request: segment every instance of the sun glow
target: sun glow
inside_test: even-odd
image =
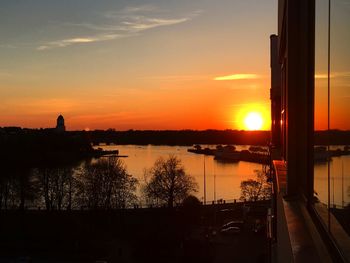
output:
[[[261,114],[257,112],[249,112],[244,119],[244,124],[246,129],[249,130],[261,130],[263,125],[263,119]]]
[[[271,121],[269,105],[267,104],[248,103],[246,104],[240,104],[238,109],[234,111],[234,121],[235,125],[234,125],[236,129],[245,130],[270,130],[271,125]]]

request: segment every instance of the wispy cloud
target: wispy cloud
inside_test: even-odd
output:
[[[260,77],[256,74],[231,74],[233,75],[229,75],[216,77],[213,79],[219,81],[230,80],[245,80],[256,79]]]
[[[330,78],[346,78],[350,77],[350,72],[332,72],[334,73],[330,74]],[[328,78],[328,74],[326,73],[316,73],[315,75],[315,79],[326,79]]]
[[[91,37],[82,37],[67,39],[45,43],[45,44],[38,47],[37,46],[37,50],[45,50],[54,48],[65,47],[76,44],[80,44],[103,41],[116,39],[120,37],[124,37],[122,35],[114,34],[101,34],[103,35],[98,35]]]
[[[146,17],[138,17],[138,18],[131,22],[125,21],[122,23],[125,25],[130,29],[137,30],[135,31],[140,31],[157,27],[161,26],[165,26],[177,24],[185,22],[189,20],[189,18],[169,19],[148,18]]]
[[[94,32],[88,36],[79,36],[53,41],[49,41],[38,46],[36,50],[47,50],[49,49],[67,47],[73,45],[113,40],[120,38],[134,36],[139,34],[144,31],[158,27],[174,25],[186,22],[199,15],[202,11],[195,11],[185,16],[179,17],[178,18],[170,17],[168,13],[158,9],[156,7],[149,5],[143,5],[145,6],[127,7],[117,12],[108,12],[104,14],[104,18],[108,20],[104,24],[84,23],[63,23],[62,26],[79,27],[88,29]]]

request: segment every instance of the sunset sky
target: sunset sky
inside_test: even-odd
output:
[[[115,128],[119,130],[136,129],[245,129],[244,120],[248,113],[256,112],[262,116],[262,129],[269,129],[269,92],[270,84],[269,35],[277,32],[277,0],[192,0],[125,1],[89,0],[1,0],[0,8],[0,126],[53,127],[59,114],[64,115],[68,130]]]
[[[331,11],[331,31],[330,70],[331,68],[330,81],[331,90],[330,95],[330,129],[342,129],[350,130],[350,123],[349,119],[350,113],[350,50],[350,29],[349,31],[350,19],[349,15],[350,9],[350,0],[338,0],[332,1]],[[316,21],[315,29],[316,33],[315,42],[315,69],[316,73],[315,84],[315,128],[324,130],[327,129],[327,122],[328,118],[327,109],[327,100],[328,96],[327,89],[328,47],[328,0],[318,0],[316,3]]]

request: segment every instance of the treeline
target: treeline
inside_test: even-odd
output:
[[[49,198],[51,203],[55,202],[57,207],[62,207],[65,198],[61,196],[66,185],[73,182],[72,176],[73,172],[72,167],[77,167],[82,160],[89,158],[94,152],[90,142],[86,137],[79,135],[68,133],[57,133],[52,130],[35,130],[15,128],[2,129],[0,133],[0,208],[17,208],[23,210],[29,203],[34,204],[42,194],[47,205]]]
[[[271,131],[255,131],[233,130],[204,130],[200,131],[196,130],[137,130],[119,131],[112,129],[106,130],[82,131],[75,131],[65,132],[64,136],[73,140],[73,144],[69,144],[74,148],[79,149],[73,145],[80,142],[85,144],[85,153],[89,151],[90,143],[94,144],[105,143],[122,145],[127,144],[146,145],[150,144],[157,145],[185,145],[189,146],[195,144],[224,144],[247,145],[265,145],[269,144],[271,136]],[[26,141],[35,145],[43,145],[54,146],[55,148],[66,147],[61,143],[59,138],[63,136],[62,134],[57,134],[50,129],[22,129],[18,127],[6,127],[0,129],[0,144],[6,138],[11,137],[15,140],[26,137]],[[350,144],[350,131],[336,130],[331,130],[330,132],[324,131],[315,131],[314,143],[317,145],[325,145],[329,143],[332,145],[346,145]],[[19,139],[18,143],[24,144]]]
[[[53,161],[63,164],[76,162],[85,158],[93,156],[94,150],[88,137],[83,134],[65,133],[55,133],[54,131],[46,130],[36,130],[20,129],[15,131],[5,132],[0,133],[0,164],[6,164],[13,163],[16,165],[20,164],[23,167],[29,166],[32,167],[39,167],[43,164],[47,164]]]
[[[104,143],[127,144],[148,145],[146,144],[161,145],[182,145],[205,144],[231,144],[254,145],[267,145],[270,139],[270,131],[249,131],[227,130],[206,130],[202,131],[190,130],[139,130],[117,131],[111,129],[106,131],[98,130],[86,132],[93,143]]]
[[[216,130],[205,130],[201,131],[191,130],[181,130],[177,131],[173,130],[158,131],[154,130],[148,130],[144,131],[140,130],[118,131],[111,129],[107,130],[99,130],[84,132],[92,142],[96,144],[101,143],[128,144],[147,145],[147,144],[160,145],[182,145],[205,144],[223,144],[246,145],[268,145],[270,141],[271,135],[270,131]],[[350,131],[336,130],[331,130],[330,132],[324,131],[316,131],[315,134],[314,141],[315,145],[325,145],[329,143],[332,145],[350,145]]]
[[[76,167],[65,165],[44,165],[29,169],[8,166],[1,170],[0,183],[0,210],[34,208],[38,209],[55,210],[88,209],[92,210],[101,209],[114,209],[127,207],[137,203],[137,198],[135,192],[138,181],[133,177],[127,173],[125,165],[121,160],[114,157],[102,158],[94,162],[88,162]]]
[[[85,162],[77,166],[61,165],[57,162],[48,164],[33,168],[17,166],[3,166],[0,175],[0,210],[17,209],[23,210],[27,208],[54,210],[75,210],[79,209],[98,210],[107,210],[131,207],[137,207],[142,203],[148,206],[166,206],[171,208],[175,205],[179,205],[196,191],[198,186],[194,178],[186,173],[180,159],[171,154],[167,159],[159,158],[152,168],[145,169],[145,180],[141,185],[138,180],[128,173],[124,162],[120,159],[113,156]],[[141,186],[143,196],[136,195],[137,185]]]
[[[317,131],[316,130],[314,139],[316,145],[329,145],[327,144],[334,145],[350,145],[350,131],[342,130],[330,130],[329,132],[327,131]]]

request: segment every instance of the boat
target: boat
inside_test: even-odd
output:
[[[227,145],[215,151],[215,159],[219,160],[236,161],[240,161],[240,152],[236,150],[235,146],[229,145]]]
[[[249,149],[249,151],[254,152],[267,152],[267,149],[259,146],[250,146]]]
[[[199,154],[210,155],[214,155],[216,151],[217,150],[213,149],[207,147],[203,149],[200,145],[195,145],[194,147],[187,150],[189,152]]]
[[[119,153],[119,151],[117,150],[103,150],[103,149],[99,147],[100,148],[95,149],[93,152],[94,157],[98,157],[96,158],[103,156],[114,156],[118,157]]]

